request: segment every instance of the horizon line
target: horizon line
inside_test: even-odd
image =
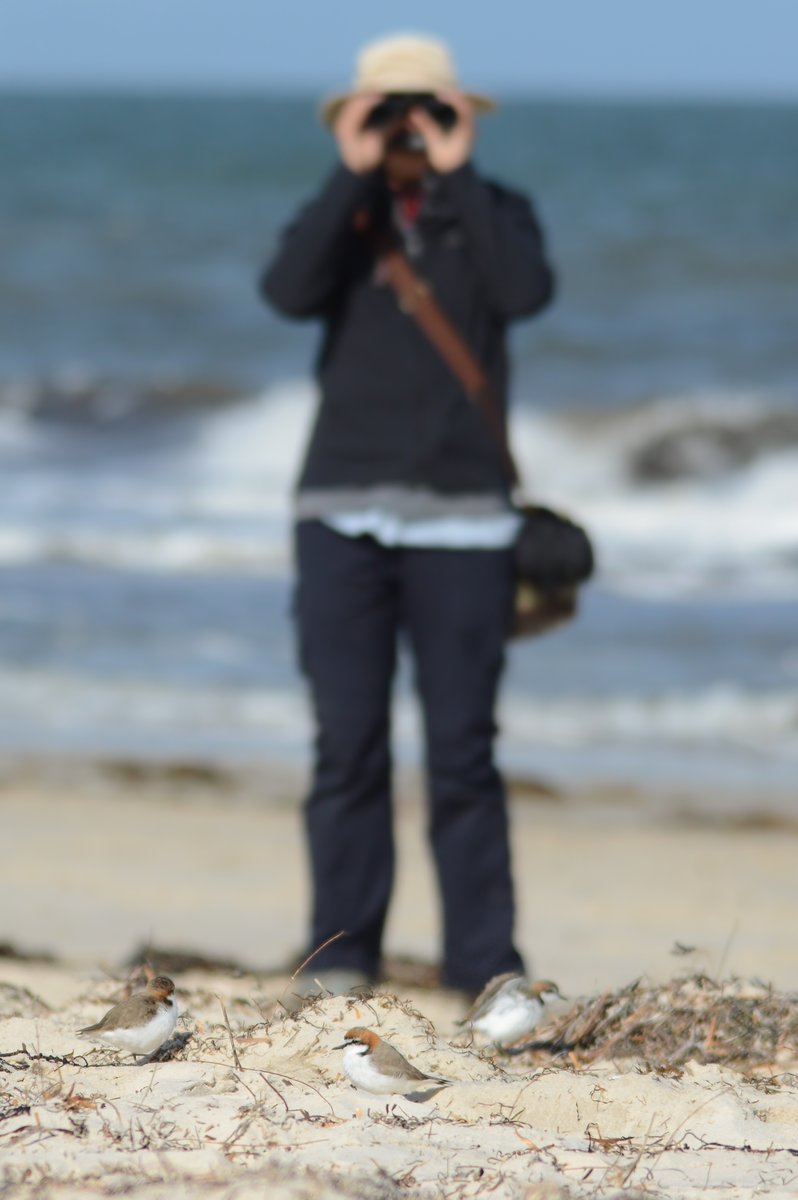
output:
[[[235,99],[256,98],[316,103],[330,90],[309,85],[267,85],[257,82],[234,83],[153,81],[69,80],[24,81],[0,79],[0,95],[39,95],[110,96],[135,99],[159,98],[180,99]],[[798,92],[709,91],[618,88],[550,87],[523,88],[519,85],[501,88],[488,88],[499,101],[510,104],[523,101],[569,103],[621,103],[737,105],[798,105]]]

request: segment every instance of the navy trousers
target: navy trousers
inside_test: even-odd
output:
[[[391,801],[390,706],[399,632],[408,637],[424,719],[429,787],[429,830],[442,900],[444,978],[447,985],[474,992],[496,973],[524,970],[513,940],[513,897],[504,788],[493,759],[495,705],[512,605],[513,579],[510,551],[386,548],[370,537],[348,538],[318,521],[301,521],[295,530],[298,579],[296,606],[301,664],[310,686],[316,725],[315,768],[305,811],[313,888],[311,949],[343,929],[347,933],[314,958],[315,968],[350,967],[376,977],[394,870]]]

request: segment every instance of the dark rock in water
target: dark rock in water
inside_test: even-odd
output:
[[[642,482],[656,482],[687,478],[708,478],[730,472],[755,460],[760,454],[798,443],[798,413],[770,413],[746,422],[724,424],[721,420],[699,419],[692,425],[658,435],[632,453],[630,464],[633,479]]]

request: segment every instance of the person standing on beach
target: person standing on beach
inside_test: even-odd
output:
[[[296,986],[299,993],[346,991],[376,979],[394,872],[391,801],[390,705],[399,636],[408,639],[424,718],[430,799],[430,835],[442,899],[444,983],[473,995],[495,974],[525,970],[513,938],[514,904],[504,786],[494,762],[495,706],[512,612],[514,581],[512,546],[517,529],[501,456],[482,415],[388,285],[379,249],[389,241],[400,246],[479,360],[504,405],[507,387],[506,327],[512,320],[538,313],[550,300],[554,286],[537,222],[527,199],[482,178],[471,162],[476,116],[495,107],[491,99],[460,90],[447,46],[430,38],[404,35],[382,39],[361,50],[354,88],[325,102],[321,114],[337,141],[341,161],[320,191],[290,225],[261,281],[262,294],[283,314],[323,321],[323,339],[317,365],[321,399],[295,495],[297,586],[296,611],[301,666],[309,682],[317,731],[314,774],[305,814],[314,894],[309,948],[323,947]]]

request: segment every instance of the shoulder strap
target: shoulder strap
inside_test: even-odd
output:
[[[405,254],[390,236],[375,235],[373,239],[385,278],[395,292],[400,309],[413,319],[462,385],[469,399],[484,415],[500,454],[507,477],[513,488],[520,488],[520,477],[508,443],[505,425],[497,398],[480,363],[435,298],[429,286],[415,271]]]

